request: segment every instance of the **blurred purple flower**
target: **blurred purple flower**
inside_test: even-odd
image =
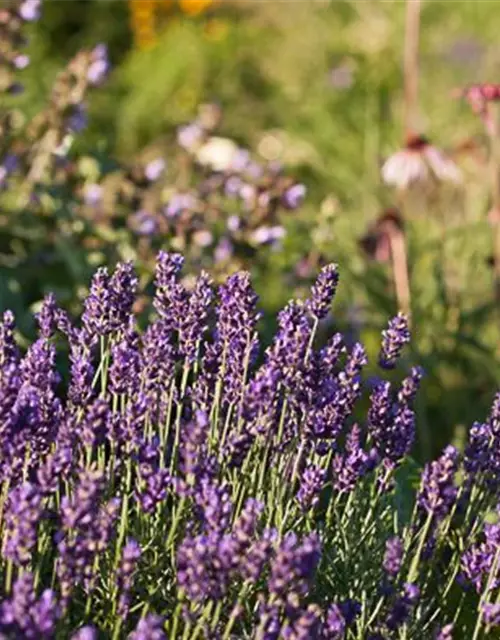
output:
[[[304,200],[306,195],[306,189],[305,185],[298,183],[288,188],[284,193],[282,197],[282,201],[284,206],[288,209],[294,210],[300,207]]]
[[[159,616],[153,614],[149,614],[140,620],[135,630],[130,635],[128,640],[166,640],[166,635],[163,630],[164,624],[164,619]]]
[[[154,235],[158,230],[158,222],[153,214],[146,210],[142,210],[137,212],[132,216],[130,220],[132,228],[136,231],[139,235],[150,236]]]
[[[144,172],[147,179],[152,182],[156,181],[162,174],[165,170],[166,166],[166,161],[162,158],[156,158],[148,163],[144,168]]]
[[[400,570],[403,557],[403,546],[400,538],[396,536],[389,539],[386,543],[386,545],[383,563],[383,567],[386,573],[391,577],[396,577]]]
[[[20,54],[15,56],[13,63],[16,69],[21,70],[25,69],[30,63],[30,58],[28,55],[24,54]]]
[[[92,59],[87,72],[87,77],[91,85],[97,86],[103,82],[110,69],[110,64],[108,56],[108,50],[106,44],[99,44],[92,50]]]
[[[179,145],[188,151],[192,151],[202,142],[204,135],[203,128],[197,123],[195,122],[190,124],[179,127],[177,131],[177,141]]]
[[[41,10],[41,0],[24,0],[19,8],[19,14],[23,20],[29,22],[38,20],[40,18]]]
[[[87,185],[84,190],[84,201],[86,205],[93,206],[97,206],[101,202],[103,193],[103,188],[99,185],[95,183]]]

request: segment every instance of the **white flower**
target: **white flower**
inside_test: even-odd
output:
[[[201,165],[210,167],[216,171],[226,171],[230,169],[238,150],[237,145],[231,140],[227,138],[217,137],[212,137],[196,151],[196,159]]]
[[[427,182],[431,176],[440,181],[458,184],[462,181],[462,174],[454,162],[442,151],[429,143],[422,137],[411,137],[408,141],[406,147],[390,156],[382,167],[382,177],[385,183],[403,190],[414,184]]]

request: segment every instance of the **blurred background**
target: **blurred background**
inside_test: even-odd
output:
[[[89,0],[0,2],[0,119],[0,307],[16,311],[21,341],[33,339],[32,314],[51,290],[65,307],[77,315],[94,269],[126,259],[136,260],[144,293],[137,310],[147,313],[156,251],[161,248],[185,253],[187,279],[204,267],[218,280],[238,268],[251,270],[264,313],[261,329],[267,341],[273,333],[275,312],[292,296],[304,296],[322,264],[338,262],[342,281],[331,318],[321,327],[320,339],[343,329],[352,341],[361,339],[374,357],[387,319],[401,309],[411,312],[413,344],[394,377],[401,377],[410,364],[421,364],[427,373],[420,399],[418,457],[425,460],[452,438],[459,447],[472,420],[484,418],[500,380],[500,202],[496,80],[500,81],[500,14],[493,2],[433,0],[232,1],[188,0]]]

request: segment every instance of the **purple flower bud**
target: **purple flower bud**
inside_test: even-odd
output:
[[[127,618],[130,609],[131,599],[131,592],[133,584],[133,577],[137,563],[141,555],[141,548],[135,540],[128,539],[122,551],[121,561],[118,570],[117,579],[117,583],[119,595],[118,611],[118,615],[125,619]]]
[[[103,44],[98,44],[92,52],[92,59],[87,72],[87,77],[90,84],[96,86],[102,83],[109,72],[110,64],[108,57],[108,53],[107,46]]]
[[[20,54],[15,56],[13,63],[16,69],[22,70],[26,68],[29,64],[30,62],[30,58],[28,55],[24,54]]]
[[[484,624],[488,627],[496,627],[500,626],[500,604],[496,603],[484,602],[481,606],[482,619]]]
[[[379,365],[385,369],[394,369],[397,360],[400,356],[403,348],[410,340],[410,335],[408,323],[408,319],[404,314],[400,313],[390,320],[387,329],[382,332],[382,342],[381,351],[379,355]]]
[[[24,0],[24,1],[19,8],[19,14],[22,19],[28,22],[35,21],[39,19],[41,11],[41,0]]]
[[[39,327],[39,332],[40,336],[47,339],[51,338],[57,329],[58,319],[58,308],[55,296],[51,292],[44,298],[40,312],[36,314],[35,318]]]
[[[87,113],[86,108],[83,104],[74,104],[71,109],[68,118],[67,116],[66,124],[68,131],[75,133],[79,133],[84,130],[87,126],[88,122],[88,117]]]
[[[14,583],[12,596],[9,600],[4,600],[0,606],[0,632],[8,634],[7,637],[47,640],[54,637],[56,624],[61,612],[53,591],[49,589],[45,590],[38,599],[35,593],[33,575],[26,571]]]
[[[421,510],[433,515],[437,521],[442,520],[450,511],[455,501],[458,489],[455,483],[455,475],[458,469],[459,456],[458,451],[451,445],[446,447],[442,455],[436,460],[426,465],[422,475],[420,490],[417,496],[417,502]]]
[[[269,592],[274,595],[276,601],[285,601],[289,593],[294,592],[300,595],[306,595],[321,555],[321,547],[319,539],[316,533],[312,533],[300,541],[294,533],[289,532],[284,537],[274,559],[271,564],[271,572],[268,584]]]
[[[328,313],[338,285],[339,277],[337,265],[331,264],[323,267],[311,291],[311,297],[306,303],[308,309],[312,315],[319,319],[323,319]]]
[[[11,490],[8,496],[5,519],[5,529],[3,541],[2,555],[16,564],[22,566],[27,565],[31,559],[32,552],[37,542],[37,528],[42,516],[43,509],[42,502],[42,496],[36,486],[29,483],[25,483]]]
[[[314,507],[318,504],[321,491],[323,488],[326,478],[326,470],[313,464],[305,470],[301,476],[299,490],[297,494],[297,500],[304,511]]]
[[[396,577],[400,571],[403,555],[403,546],[399,537],[393,537],[386,542],[386,546],[383,563],[383,568],[390,577]]]
[[[86,186],[84,190],[84,200],[85,204],[94,207],[100,204],[102,200],[103,189],[100,185],[95,183],[91,183]]]
[[[151,182],[157,181],[166,168],[166,164],[164,158],[156,158],[148,163],[144,168],[144,172],[147,179]]]
[[[149,614],[140,620],[134,632],[130,633],[129,640],[166,640],[166,635],[163,630],[164,624],[164,619],[153,614]]]
[[[342,640],[344,637],[347,625],[341,609],[338,604],[333,604],[328,608],[324,631],[325,639],[330,640]]]
[[[189,151],[193,151],[202,141],[204,134],[202,127],[197,123],[192,123],[181,127],[180,126],[177,132],[177,141],[180,146]]]
[[[130,219],[130,224],[134,231],[140,235],[149,236],[154,235],[158,230],[158,222],[153,214],[145,210],[140,210],[134,214]]]
[[[282,201],[284,206],[288,209],[294,210],[299,208],[303,202],[305,198],[306,194],[306,187],[302,184],[295,184],[287,189],[284,193],[282,197]]]

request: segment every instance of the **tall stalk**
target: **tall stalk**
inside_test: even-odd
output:
[[[418,96],[419,74],[419,44],[421,0],[407,0],[406,6],[404,60],[404,122],[406,135],[418,129]]]

